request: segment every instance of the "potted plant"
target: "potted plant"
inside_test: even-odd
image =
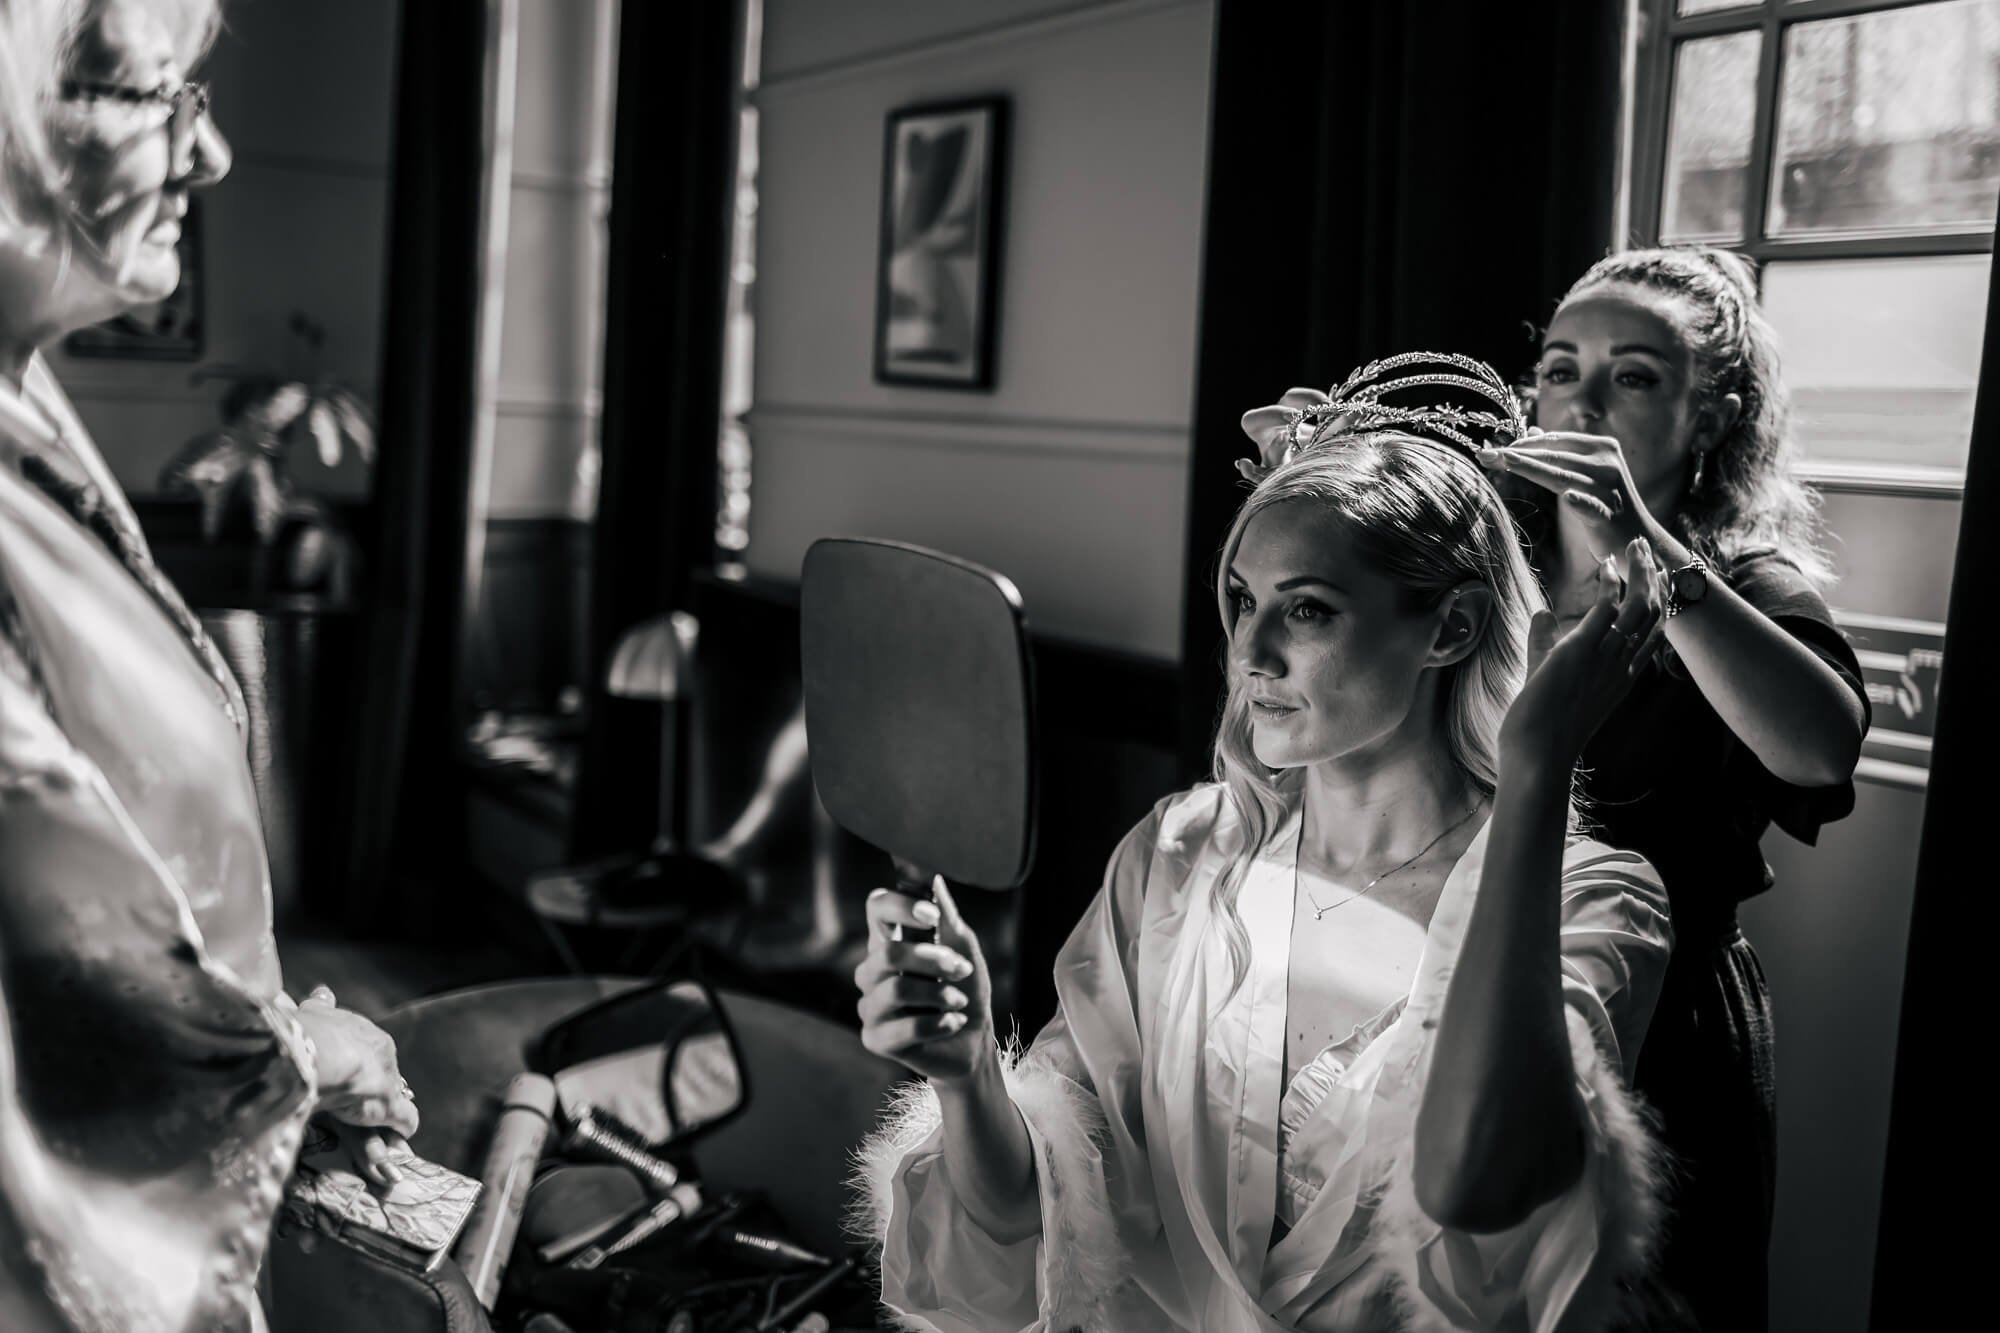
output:
[[[318,594],[339,605],[352,590],[352,546],[325,502],[296,491],[287,458],[293,448],[312,447],[326,467],[336,466],[349,447],[365,462],[373,462],[374,430],[367,406],[351,387],[322,375],[218,364],[196,370],[193,381],[224,380],[229,386],[220,403],[221,425],[188,441],[161,470],[160,491],[167,496],[195,496],[201,504],[201,532],[205,541],[250,537],[258,564],[257,582],[269,593]],[[326,330],[300,311],[292,313],[288,328],[317,363]]]

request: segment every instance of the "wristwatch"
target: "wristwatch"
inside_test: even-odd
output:
[[[1673,617],[1701,601],[1708,590],[1710,566],[1697,555],[1684,565],[1670,571],[1667,579],[1668,593],[1664,608],[1666,617]]]

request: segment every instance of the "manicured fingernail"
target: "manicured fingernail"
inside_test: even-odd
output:
[[[936,926],[941,918],[940,910],[934,902],[920,901],[913,907],[913,914],[919,923],[926,926]]]
[[[942,989],[941,998],[946,1006],[951,1009],[964,1009],[968,1003],[968,997],[961,991],[954,987],[947,986]]]
[[[961,1012],[952,1012],[942,1016],[942,1025],[947,1029],[953,1031],[961,1029],[967,1020],[965,1014]]]

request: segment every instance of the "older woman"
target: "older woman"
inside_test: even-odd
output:
[[[236,1329],[261,1325],[253,1286],[275,1205],[309,1115],[320,1111],[356,1127],[376,1180],[393,1180],[394,1135],[413,1132],[417,1119],[386,1034],[321,993],[295,1004],[281,989],[262,832],[244,749],[242,695],[211,642],[152,562],[132,511],[38,352],[73,329],[170,294],[180,279],[175,244],[190,192],[227,172],[229,151],[207,115],[207,91],[187,77],[219,23],[214,0],[0,0],[0,1019],[0,1326],[10,1330]]]

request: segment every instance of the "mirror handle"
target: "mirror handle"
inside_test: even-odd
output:
[[[896,887],[899,892],[921,899],[935,902],[933,887],[934,874],[903,858],[891,856],[897,877]],[[910,927],[901,927],[897,939],[914,942],[935,942],[936,932]]]

